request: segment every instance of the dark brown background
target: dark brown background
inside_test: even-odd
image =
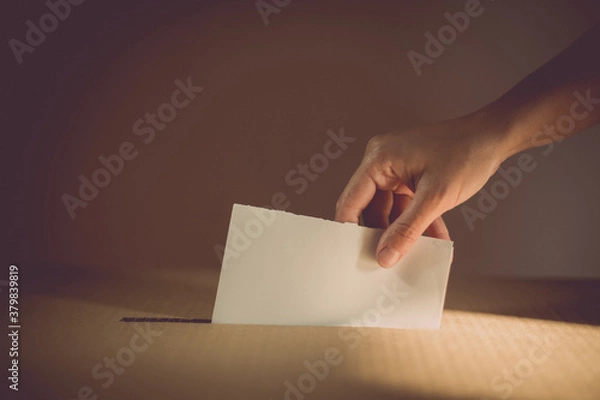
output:
[[[570,43],[598,19],[600,3],[593,1],[483,1],[484,13],[417,78],[405,54],[410,50],[423,51],[424,34],[446,24],[443,13],[464,10],[464,1],[443,2],[294,0],[265,26],[251,1],[85,1],[19,66],[7,45],[10,38],[24,39],[26,19],[38,19],[48,9],[39,1],[9,1],[0,14],[2,107],[0,114],[3,138],[3,223],[7,229],[0,248],[1,261],[20,266],[20,392],[1,393],[0,398],[72,400],[86,384],[102,399],[282,399],[286,380],[296,382],[307,370],[304,363],[320,359],[329,346],[338,346],[346,360],[305,399],[499,399],[495,380],[528,360],[543,340],[552,339],[551,356],[515,389],[511,399],[597,399],[600,392],[599,280],[523,281],[512,278],[465,277],[462,273],[600,277],[598,246],[600,141],[597,127],[561,143],[547,158],[532,150],[539,165],[472,233],[458,210],[446,215],[457,248],[440,331],[351,328],[365,338],[355,351],[339,338],[339,327],[287,327],[156,322],[150,325],[121,322],[122,317],[211,318],[220,264],[213,247],[225,241],[232,202],[266,205],[275,192],[286,192],[296,213],[332,218],[335,200],[359,161],[370,136],[461,115],[494,99]],[[72,221],[60,200],[62,193],[76,193],[80,173],[89,177],[100,165],[96,157],[115,153],[123,141],[133,142],[141,153]],[[206,89],[148,146],[132,133],[133,122],[169,99],[176,80],[188,77]],[[342,128],[357,140],[300,196],[283,181],[286,173],[321,150],[328,131]],[[96,364],[127,349],[140,326],[158,330],[161,334],[108,389],[90,373]]]
[[[87,0],[72,12],[33,54],[25,54],[23,64],[18,66],[7,43],[10,38],[24,40],[26,19],[37,19],[47,10],[42,1],[11,2],[3,8],[0,30],[2,45],[3,193],[7,232],[2,260],[33,268],[57,265],[114,269],[159,268],[200,268],[218,271],[220,264],[212,247],[225,242],[231,203],[265,205],[275,191],[289,195],[292,212],[331,218],[337,196],[358,163],[369,136],[465,114],[494,99],[570,43],[597,19],[600,4],[593,1],[482,1],[485,10],[430,67],[425,65],[423,75],[417,78],[405,54],[410,50],[423,51],[425,31],[436,31],[445,21],[443,13],[464,10],[464,1],[437,2],[297,0],[270,17],[270,24],[265,27],[252,1],[169,1],[111,2]],[[479,273],[568,276],[600,276],[598,247],[600,140],[597,127],[560,144],[547,158],[532,150],[540,165],[471,233],[457,209],[446,216],[457,249],[453,270]],[[59,197],[77,191],[79,173],[88,176],[100,165],[97,156],[113,154],[123,141],[134,141],[141,154],[71,221]],[[132,123],[170,98],[174,79],[188,77],[206,89],[151,144],[145,145],[132,132]],[[327,130],[342,128],[357,140],[300,196],[282,178],[290,169],[322,149]]]

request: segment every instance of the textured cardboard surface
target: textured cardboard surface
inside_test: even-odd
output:
[[[119,323],[122,316],[210,318],[216,289],[217,273],[209,270],[171,270],[115,273],[47,268],[44,276],[30,277],[23,270],[22,389],[21,395],[1,398],[52,399],[75,399],[81,387],[89,386],[100,399],[283,399],[290,385],[312,389],[304,399],[496,399],[508,394],[510,399],[600,399],[600,281],[529,281],[451,276],[441,330],[437,331],[322,327],[288,327],[175,323]],[[96,371],[106,376],[96,380],[91,372],[105,357],[111,357],[130,362],[110,384],[104,367]],[[312,366],[321,367],[327,350],[337,364],[330,366],[328,375],[322,380],[308,377]],[[154,333],[149,344],[136,335],[149,329]],[[132,343],[139,350],[132,361],[126,357]],[[289,394],[290,399],[302,398]]]

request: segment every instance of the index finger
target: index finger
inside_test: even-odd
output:
[[[351,178],[337,201],[336,208],[335,220],[339,222],[351,222],[358,223],[361,215],[363,211],[374,197],[376,190],[376,184],[370,176],[365,171],[362,164],[355,172]]]

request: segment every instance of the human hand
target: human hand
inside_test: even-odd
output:
[[[336,206],[336,221],[358,223],[362,214],[365,226],[386,228],[377,245],[377,261],[382,266],[388,268],[397,263],[410,249],[422,233],[438,238],[451,239],[441,214],[462,203],[479,191],[498,168],[511,151],[504,145],[504,129],[501,124],[483,113],[476,114],[399,133],[392,133],[373,137],[369,142],[361,163],[340,196]]]

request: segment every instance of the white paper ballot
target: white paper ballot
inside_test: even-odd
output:
[[[453,242],[421,236],[409,253],[392,269],[383,269],[376,262],[375,249],[382,230],[362,227],[355,224],[335,222],[283,212],[235,204],[232,212],[214,309],[212,323],[229,324],[305,325],[322,326],[364,326],[398,328],[439,329],[453,250]]]

